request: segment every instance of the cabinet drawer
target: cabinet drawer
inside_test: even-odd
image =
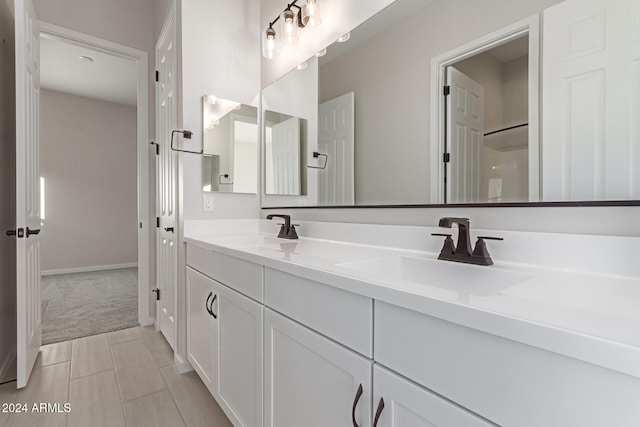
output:
[[[431,390],[492,421],[504,426],[577,426],[640,425],[640,379],[619,373],[564,356],[382,302],[375,301],[375,341],[374,357],[377,362],[405,376]]]
[[[210,277],[213,277],[214,269],[214,252],[188,243],[186,253],[186,264],[196,270]]]
[[[265,272],[265,305],[281,313],[370,358],[372,357],[372,314],[373,304],[371,299],[332,287],[328,285],[267,268]]]
[[[214,262],[214,272],[212,278],[225,285],[260,302],[264,301],[263,288],[263,266],[220,253],[215,253]]]

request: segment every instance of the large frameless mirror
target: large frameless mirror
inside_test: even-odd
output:
[[[307,169],[307,196],[299,204],[264,197],[263,206],[354,206],[553,202],[626,202],[640,199],[640,126],[635,118],[640,116],[640,26],[640,10],[632,0],[607,0],[595,8],[576,0],[535,0],[527,3],[502,0],[487,7],[485,3],[469,0],[453,3],[443,0],[398,0],[354,30],[345,43],[334,43],[263,90],[263,105],[283,111],[305,111],[309,129],[305,163],[325,168]]]
[[[204,95],[203,100],[203,128],[204,153],[202,159],[202,187],[204,192],[246,193],[256,193],[258,178],[257,170],[258,148],[258,141],[257,108],[253,106],[218,98],[211,95]]]

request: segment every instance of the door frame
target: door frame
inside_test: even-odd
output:
[[[446,83],[446,68],[458,62],[528,34],[529,38],[528,79],[528,112],[529,120],[528,133],[529,201],[538,202],[540,194],[540,92],[541,87],[540,76],[540,14],[536,14],[495,31],[431,59],[430,111],[430,202],[440,204],[444,203],[446,191],[444,186],[445,168],[442,160],[445,152],[445,143],[444,139],[446,126],[445,100],[442,89]]]
[[[149,102],[148,95],[149,91],[148,52],[126,46],[45,22],[39,20],[40,34],[76,45],[85,47],[111,55],[135,61],[137,68],[137,187],[138,200],[137,202],[138,222],[138,322],[143,326],[152,325],[153,317],[150,311],[150,235],[151,225],[149,203],[150,199],[149,184],[149,156],[150,150],[149,139]]]

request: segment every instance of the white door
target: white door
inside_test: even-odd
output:
[[[263,423],[262,409],[263,399],[263,306],[256,302],[214,281],[214,301],[211,305],[212,313],[216,318],[213,330],[214,338],[214,396],[226,414],[235,426],[244,427],[261,427]]]
[[[40,348],[42,337],[40,283],[40,240],[38,234],[40,230],[39,126],[39,99],[40,81],[39,58],[39,32],[38,23],[31,0],[15,0],[15,35],[16,91],[16,184],[17,300],[17,387],[21,388],[26,386]]]
[[[215,303],[213,299],[215,285],[213,280],[192,269],[187,267],[186,289],[187,295],[187,357],[189,362],[213,395],[214,385],[214,333],[215,319],[210,306]]]
[[[274,179],[274,190],[275,194],[284,195],[300,195],[300,119],[295,116],[282,122],[276,124],[272,126],[272,155]]]
[[[376,364],[374,364],[374,391],[373,395],[374,409],[374,422],[373,427],[441,427],[455,426],[476,427],[487,427],[492,425],[469,412],[446,400]]]
[[[640,199],[640,73],[640,0],[567,0],[544,11],[543,50],[543,94],[542,183],[544,200],[613,200]]]
[[[479,84],[453,67],[447,67],[447,81],[450,88],[450,93],[447,100],[447,150],[450,155],[450,160],[447,164],[447,181],[446,185],[447,203],[469,203],[478,202],[480,194],[482,154],[484,139],[484,88]]]
[[[316,169],[318,173],[318,201],[320,206],[343,205],[355,205],[355,162],[354,157],[355,147],[355,94],[351,92],[318,105],[319,107],[318,152],[326,155],[326,169]],[[321,167],[324,163],[322,156],[317,160]]]
[[[170,345],[175,350],[177,273],[177,257],[178,251],[177,240],[176,197],[177,162],[176,153],[170,149],[172,130],[176,129],[177,118],[175,21],[172,13],[165,23],[156,47],[156,67],[158,79],[156,86],[156,136],[159,147],[156,186],[157,214],[159,221],[157,232],[157,287],[159,297],[156,310],[158,326]]]
[[[352,427],[357,424],[362,427],[371,425],[371,361],[300,325],[268,309],[265,309],[265,329],[264,333],[265,351],[265,427],[301,426],[310,427]]]

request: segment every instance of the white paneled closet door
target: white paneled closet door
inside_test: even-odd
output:
[[[157,269],[157,317],[158,327],[171,346],[175,349],[176,324],[177,272],[178,255],[176,206],[177,158],[175,152],[171,150],[171,134],[177,124],[175,18],[172,12],[164,25],[156,47],[156,68],[157,72],[156,95],[156,136],[159,149],[156,183],[157,215],[159,219],[157,230],[157,255],[156,259]]]
[[[542,183],[544,200],[612,200],[640,198],[640,66],[640,0],[568,0],[545,10],[543,33],[543,96]]]
[[[39,99],[40,81],[39,58],[39,26],[31,0],[15,0],[15,24],[16,102],[16,194],[17,290],[17,387],[21,388],[26,386],[39,351],[42,339],[40,280],[40,240],[39,236],[41,220],[40,214],[39,129]]]

